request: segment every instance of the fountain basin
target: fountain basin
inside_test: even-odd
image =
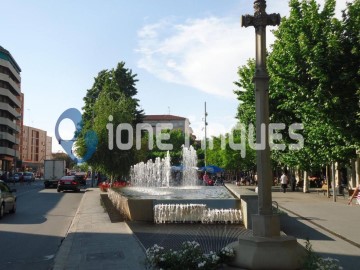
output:
[[[213,186],[209,187],[201,186],[192,186],[188,187],[164,187],[160,188],[138,187],[127,187],[115,190],[111,189],[108,192],[109,198],[117,208],[131,220],[136,221],[147,221],[154,222],[154,206],[160,204],[204,204],[209,209],[240,209],[240,200],[234,197],[226,187],[222,186]]]

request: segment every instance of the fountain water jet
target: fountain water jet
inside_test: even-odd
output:
[[[154,162],[151,159],[146,162],[147,163],[141,162],[131,167],[130,172],[130,181],[133,186],[148,187],[169,187],[170,185],[171,166],[170,161],[170,155],[168,150],[166,157],[162,159],[157,157]]]
[[[232,195],[226,187],[222,186],[204,186],[198,185],[197,172],[196,168],[197,162],[196,150],[191,146],[189,148],[183,147],[182,152],[182,176],[181,186],[172,186],[173,182],[170,177],[171,173],[170,156],[168,151],[164,159],[157,158],[154,162],[150,160],[145,163],[141,162],[131,167],[131,173],[130,182],[132,186],[122,188],[117,191],[108,190],[109,197],[121,212],[126,214],[130,220],[164,222],[194,222],[215,223],[224,222],[237,223],[241,221],[240,205],[240,201]]]
[[[171,186],[172,181],[171,176],[171,163],[169,151],[164,159],[156,158],[154,162],[151,159],[146,162],[147,163],[141,162],[131,167],[130,174],[130,181],[132,186],[145,187],[167,187]],[[182,180],[180,181],[182,186],[194,186],[198,185],[197,180],[197,156],[196,151],[191,145],[189,148],[185,147],[182,148]]]
[[[183,166],[183,170],[182,185],[185,186],[193,186],[198,185],[197,176],[197,172],[196,168],[197,164],[197,156],[196,151],[191,145],[189,148],[185,147],[182,148],[182,153],[183,163],[182,161]]]

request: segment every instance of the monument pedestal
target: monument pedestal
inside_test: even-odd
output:
[[[280,220],[279,215],[264,215],[254,214],[252,217],[253,236],[240,236],[238,241],[229,244],[228,247],[235,249],[235,259],[228,265],[239,267],[245,269],[267,269],[282,270],[287,269],[291,270],[300,269],[306,252],[305,248],[298,243],[295,237],[283,235],[280,232]]]
[[[270,269],[279,270],[290,270],[301,269],[302,264],[305,254],[305,250],[293,236],[285,236],[271,237],[247,236],[239,237],[238,241],[229,244],[228,247],[233,248],[236,254],[235,258],[229,265],[245,269],[261,269],[272,270]]]
[[[252,217],[252,224],[253,236],[266,237],[275,237],[280,236],[280,220],[279,215],[275,214],[271,215],[265,215],[253,214]]]

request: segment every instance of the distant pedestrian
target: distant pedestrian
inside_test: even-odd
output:
[[[294,174],[291,174],[290,181],[291,187],[291,189],[294,193],[296,186],[296,179]]]
[[[356,197],[357,201],[357,205],[358,203],[360,206],[360,185],[359,183],[358,187],[356,187],[350,199],[349,200],[348,205],[351,205],[351,203],[354,197]]]
[[[281,186],[283,190],[283,193],[286,193],[286,191],[288,183],[288,178],[285,172],[284,171],[280,179]]]
[[[19,175],[19,181],[22,186],[24,183],[24,176],[21,172]]]

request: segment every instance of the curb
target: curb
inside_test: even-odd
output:
[[[61,270],[65,269],[65,262],[68,258],[73,244],[74,233],[76,232],[76,228],[79,220],[79,215],[78,215],[83,203],[85,196],[85,194],[83,195],[81,199],[79,206],[69,227],[66,233],[66,234],[60,244],[57,252],[55,255],[54,263],[51,269],[54,270]],[[87,192],[88,188],[84,191]]]

